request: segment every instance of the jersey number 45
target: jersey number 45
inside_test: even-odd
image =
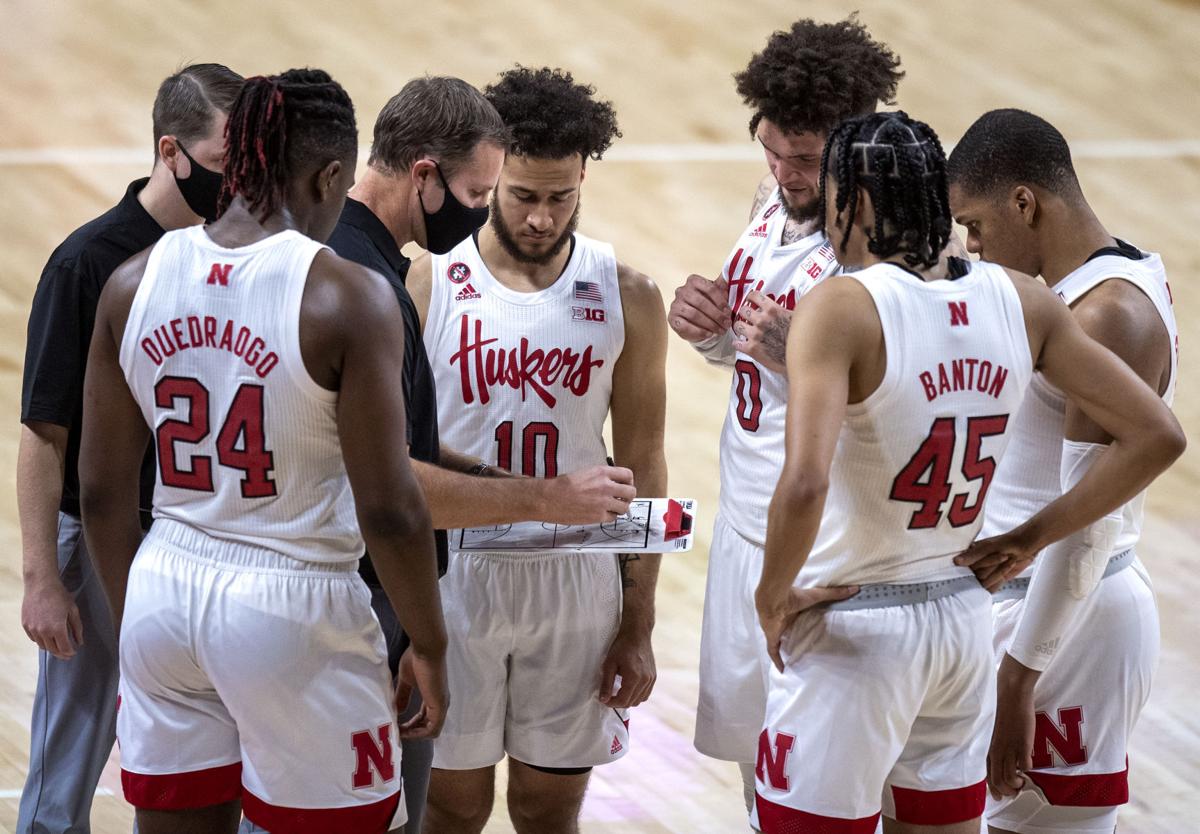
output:
[[[950,473],[954,462],[956,442],[956,422],[954,417],[942,417],[934,420],[930,431],[913,456],[894,478],[889,497],[895,501],[919,504],[909,522],[908,529],[925,529],[937,527],[943,517],[942,507],[951,496]],[[966,481],[980,481],[976,501],[968,505],[969,493],[957,493],[953,497],[947,514],[952,527],[961,527],[974,522],[982,508],[997,464],[993,457],[979,457],[983,438],[1004,434],[1007,427],[1009,414],[968,418],[967,423],[967,438],[959,468]]]

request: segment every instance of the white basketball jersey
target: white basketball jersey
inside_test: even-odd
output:
[[[787,388],[787,377],[766,368],[745,354],[738,351],[731,386],[729,406],[720,441],[720,514],[743,538],[761,545],[765,543],[768,507],[783,465]],[[788,215],[777,190],[740,237],[721,273],[729,285],[729,302],[735,318],[748,293],[758,290],[789,310],[793,310],[797,299],[822,280],[841,271],[832,246],[821,231],[784,246],[780,243]]]
[[[1015,416],[1032,376],[1032,362],[1021,302],[1012,282],[1000,266],[975,262],[967,275],[958,279],[926,282],[894,264],[877,264],[853,275],[871,294],[882,325],[887,368],[879,388],[861,403],[849,405],[831,467],[829,488],[819,534],[797,582],[803,586],[934,581],[971,573],[951,560],[971,543],[982,524],[982,507],[996,466],[1012,433]]]
[[[551,287],[537,292],[518,292],[503,285],[488,271],[473,237],[465,240],[444,256],[432,256],[432,289],[424,337],[437,388],[439,432],[445,445],[523,475],[549,478],[606,462],[603,430],[611,398],[614,366],[624,346],[625,329],[613,247],[576,233],[573,251],[563,272]]]
[[[1030,393],[1016,416],[1011,450],[1004,464],[999,468],[987,507],[982,535],[991,536],[1006,532],[1021,524],[1061,494],[1060,467],[1064,434],[1065,396],[1040,374],[1036,374],[1030,387]],[[1125,280],[1137,287],[1152,301],[1167,331],[1172,346],[1170,376],[1163,400],[1172,405],[1176,386],[1178,355],[1178,331],[1172,308],[1172,299],[1161,257],[1153,253],[1145,253],[1142,259],[1134,259],[1116,254],[1103,254],[1089,260],[1052,287],[1069,307],[1098,285],[1109,279]],[[1123,525],[1113,553],[1118,553],[1134,546],[1140,537],[1145,491],[1123,507]]]
[[[212,536],[268,548],[296,559],[314,562],[356,561],[364,551],[336,427],[337,393],[321,388],[308,374],[300,352],[299,327],[301,302],[312,260],[323,247],[296,231],[284,231],[245,247],[229,250],[214,243],[201,226],[166,233],[154,247],[131,307],[120,351],[120,362],[130,388],[154,434],[158,460],[158,478],[154,498],[153,517],[185,523]]]

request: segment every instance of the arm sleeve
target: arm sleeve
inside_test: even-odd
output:
[[[94,324],[96,297],[85,284],[82,274],[74,262],[47,264],[35,291],[28,324],[22,393],[21,422],[38,421],[70,427],[80,407],[87,349]]]
[[[1054,656],[1063,638],[1089,603],[1092,593],[1101,580],[1121,529],[1123,508],[1118,508],[1093,524],[1049,546],[1038,558],[1019,624],[1008,652],[1015,659],[1033,670],[1044,671]],[[1075,485],[1108,446],[1065,441],[1061,467],[1062,485],[1064,492]]]
[[[720,367],[733,367],[736,360],[736,351],[733,346],[731,331],[727,329],[720,334],[699,342],[692,343],[692,347],[710,364]]]

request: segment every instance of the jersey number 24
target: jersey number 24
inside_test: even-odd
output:
[[[167,419],[159,425],[156,434],[160,479],[165,486],[207,492],[214,492],[212,457],[205,455],[191,455],[185,468],[181,468],[176,443],[198,444],[210,435],[210,396],[208,390],[198,379],[169,376],[159,380],[155,387],[155,401],[158,408],[175,409],[177,400],[187,401],[187,420]],[[267,449],[264,431],[263,386],[245,383],[237,390],[216,440],[217,460],[222,466],[243,471],[241,494],[245,499],[276,496],[276,484],[269,474],[273,468],[273,453]]]

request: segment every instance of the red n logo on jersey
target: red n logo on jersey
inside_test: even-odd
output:
[[[759,780],[778,790],[787,790],[790,783],[785,771],[787,759],[794,744],[795,737],[781,732],[776,734],[773,755],[769,738],[768,730],[764,729],[761,733],[759,739],[756,769],[756,775]]]
[[[968,325],[967,304],[965,300],[960,302],[948,302],[948,306],[950,312],[951,326]]]
[[[379,726],[375,732],[378,738],[378,746],[371,731],[361,731],[353,733],[351,740],[356,758],[356,764],[352,779],[353,789],[371,788],[375,783],[375,776],[377,772],[385,783],[393,779],[395,772],[392,744],[390,738],[391,723]]]
[[[1087,750],[1082,741],[1081,726],[1083,722],[1082,706],[1058,709],[1058,719],[1057,723],[1044,712],[1038,712],[1035,717],[1035,736],[1032,754],[1032,764],[1034,769],[1046,769],[1054,766],[1051,748],[1057,753],[1065,765],[1077,765],[1087,762]]]
[[[207,280],[207,285],[214,285],[218,283],[222,286],[228,286],[229,277],[233,264],[220,264],[214,263],[211,267]]]

